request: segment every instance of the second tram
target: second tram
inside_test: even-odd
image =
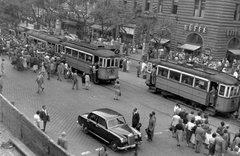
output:
[[[184,100],[184,102],[187,102],[206,111],[210,114],[215,115],[216,112],[228,113],[233,112],[238,110],[239,106],[240,88],[238,80],[232,76],[222,72],[215,70],[207,68],[196,68],[184,66],[173,62],[163,61],[153,59],[148,62],[148,71],[146,83],[150,88],[154,88],[161,91],[173,94]]]
[[[100,49],[88,44],[84,44],[79,42],[68,41],[70,42],[63,42],[62,45],[64,46],[65,52],[65,58],[68,64],[72,67],[82,72],[88,73],[91,74],[95,73],[97,81],[93,83],[97,83],[100,81],[114,81],[119,78],[119,56],[117,55],[113,52],[109,50],[105,49]]]

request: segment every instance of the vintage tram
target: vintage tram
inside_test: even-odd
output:
[[[66,42],[63,42],[62,45],[64,46],[65,52],[64,56],[68,64],[79,71],[91,74],[93,65],[97,64],[96,65],[97,71],[96,77],[97,75],[97,81],[94,83],[98,83],[102,81],[112,81],[112,82],[119,78],[119,56],[113,52],[109,50],[96,47],[92,46],[93,45],[83,43],[76,41],[70,41]]]
[[[32,41],[35,45],[36,43],[39,48],[47,48],[52,50],[53,52],[58,53],[63,52],[64,50],[62,45],[61,44],[62,40],[63,42],[63,37],[59,36],[50,35],[46,33],[41,32],[34,30],[30,30],[27,32],[28,36],[28,40]]]
[[[214,115],[218,112],[226,113],[230,113],[238,110],[239,106],[240,89],[239,82],[236,78],[228,74],[215,70],[207,68],[197,67],[191,67],[174,62],[167,61],[163,61],[158,59],[154,59],[148,61],[148,72],[146,81],[146,85],[150,87],[163,92],[172,94],[185,102],[201,109],[209,114]],[[215,94],[211,91],[215,91]],[[213,100],[210,99],[213,98]]]

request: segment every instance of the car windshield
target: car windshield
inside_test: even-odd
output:
[[[126,123],[124,118],[125,117],[121,116],[110,120],[108,120],[108,128],[117,127],[118,126]]]

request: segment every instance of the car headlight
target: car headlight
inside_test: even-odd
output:
[[[121,143],[127,142],[127,138],[125,137],[120,139],[121,141]]]

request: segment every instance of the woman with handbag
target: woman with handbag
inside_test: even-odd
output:
[[[114,100],[118,100],[118,97],[121,96],[121,88],[118,80],[117,80],[114,86]]]

